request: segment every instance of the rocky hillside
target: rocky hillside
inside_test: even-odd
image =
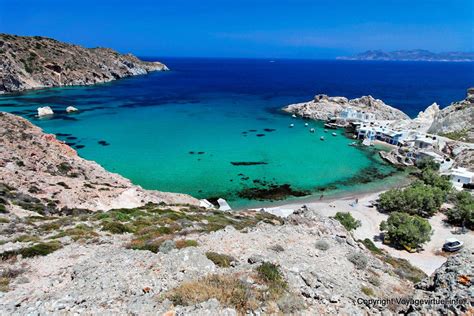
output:
[[[365,96],[353,99],[350,100],[344,97],[330,97],[323,94],[318,94],[312,101],[289,105],[282,109],[285,111],[300,116],[320,120],[327,120],[328,118],[336,115],[346,108],[353,108],[357,110],[374,113],[377,120],[397,120],[410,119],[405,113],[386,104],[382,101],[371,96]]]
[[[37,36],[31,37],[0,34],[0,94],[37,88],[77,85],[88,85],[110,81],[129,76],[145,74],[151,71],[168,70],[164,64],[157,62],[148,62],[142,61],[130,54],[124,55],[118,53],[111,49],[103,48],[94,48],[90,49],[57,41],[53,39]]]
[[[149,204],[145,207],[129,210],[115,210],[104,213],[83,213],[66,216],[19,219],[11,215],[3,215],[0,227],[3,243],[0,247],[0,267],[4,293],[0,295],[0,307],[6,314],[51,313],[163,315],[215,315],[301,313],[324,315],[353,315],[378,313],[379,307],[375,308],[366,303],[369,299],[391,296],[409,296],[414,292],[413,284],[398,275],[408,276],[413,272],[399,263],[375,256],[356,240],[336,221],[322,216],[310,210],[303,210],[284,221],[268,214],[251,212],[229,213],[192,208]],[[404,307],[394,305],[379,308],[389,313],[395,313]]]
[[[53,135],[43,133],[40,129],[24,119],[14,115],[0,112],[0,182],[4,189],[1,193],[13,202],[5,205],[7,209],[20,211],[21,208],[41,213],[53,213],[59,209],[66,208],[82,208],[92,210],[107,210],[113,208],[137,207],[149,202],[181,203],[198,204],[198,200],[186,195],[144,190],[117,174],[110,173],[94,162],[85,160],[79,157],[75,150],[59,140]],[[14,188],[14,191],[7,188]]]
[[[474,87],[467,90],[467,97],[461,101],[453,103],[449,106],[443,109],[438,111],[434,117],[433,122],[429,129],[430,134],[431,133],[448,136],[448,137],[460,140],[474,142]]]

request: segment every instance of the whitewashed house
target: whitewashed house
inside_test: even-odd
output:
[[[348,107],[340,112],[337,117],[346,120],[358,121],[365,122],[370,122],[375,120],[375,114],[373,113],[357,110],[353,108]]]
[[[454,185],[462,187],[463,185],[472,184],[473,182],[474,176],[474,172],[471,172],[464,168],[459,167],[459,168],[452,169],[451,173],[450,174],[450,178]]]

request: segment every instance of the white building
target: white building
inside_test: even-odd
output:
[[[375,114],[373,113],[357,110],[353,108],[348,107],[340,112],[337,116],[342,119],[349,120],[367,122],[374,121],[375,119]]]
[[[455,186],[461,186],[465,184],[469,184],[473,183],[474,176],[474,172],[471,172],[464,168],[459,167],[459,168],[452,169],[451,173],[450,174],[451,181],[453,182]]]

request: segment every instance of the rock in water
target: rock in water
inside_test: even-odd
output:
[[[75,107],[73,106],[69,106],[66,108],[66,112],[69,113],[73,112],[77,112],[79,110]]]
[[[55,114],[54,113],[51,107],[47,106],[43,107],[39,107],[37,110],[39,118],[40,117],[51,115]]]
[[[217,202],[219,205],[219,210],[222,211],[230,211],[231,209],[230,205],[227,202],[227,201],[221,198],[220,197],[217,201]]]

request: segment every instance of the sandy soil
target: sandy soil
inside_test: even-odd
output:
[[[474,249],[474,232],[470,231],[464,234],[456,234],[457,228],[447,225],[442,220],[446,217],[440,213],[428,219],[434,231],[430,241],[424,245],[423,251],[416,253],[398,250],[383,244],[378,238],[380,234],[379,223],[389,216],[379,213],[375,208],[371,207],[370,201],[375,201],[383,191],[371,193],[363,194],[349,196],[342,198],[308,202],[302,203],[292,203],[281,206],[284,209],[297,209],[304,205],[311,209],[317,210],[322,214],[328,216],[334,216],[338,211],[349,212],[357,219],[361,221],[361,227],[354,231],[354,235],[356,239],[363,239],[368,238],[374,241],[377,247],[384,249],[391,255],[395,257],[407,259],[412,264],[420,268],[426,273],[430,275],[447,260],[445,256],[441,255],[440,250],[446,238],[454,237],[464,242],[466,248]],[[359,201],[356,205],[355,202],[356,197]]]

